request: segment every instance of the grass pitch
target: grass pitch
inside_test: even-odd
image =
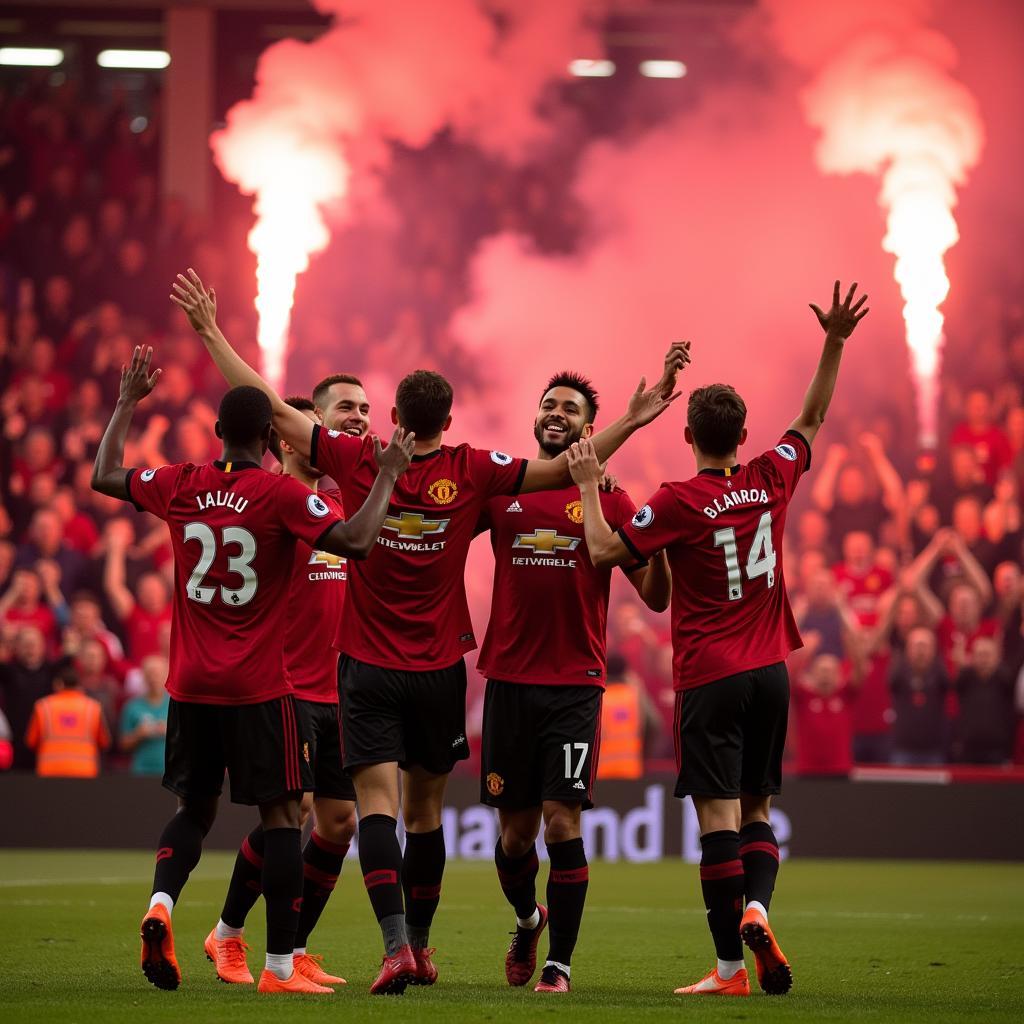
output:
[[[148,901],[152,854],[131,852],[0,852],[0,1020],[150,1024],[166,1022],[288,1022],[328,1016],[353,1021],[650,1021],[680,1018],[703,1021],[1011,1022],[1024,1021],[1024,957],[1019,924],[1024,916],[1024,871],[1019,865],[809,861],[784,864],[771,916],[781,943],[794,967],[794,989],[788,997],[736,999],[678,998],[671,989],[700,978],[713,962],[695,867],[672,861],[643,866],[594,863],[583,931],[573,962],[573,992],[567,997],[535,995],[531,989],[508,989],[502,963],[511,921],[490,864],[452,863],[446,875],[444,896],[432,938],[441,975],[436,988],[408,990],[404,998],[369,997],[367,990],[379,963],[379,935],[354,864],[349,863],[309,948],[326,955],[325,966],[350,981],[333,996],[275,998],[218,983],[202,951],[203,939],[218,917],[233,857],[219,852],[205,855],[174,915],[176,945],[185,981],[176,993],[161,992],[146,984],[138,967],[138,925]],[[264,937],[261,902],[249,921],[250,965],[258,977]]]

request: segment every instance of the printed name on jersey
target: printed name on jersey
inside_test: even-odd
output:
[[[153,480],[156,473],[156,469],[148,469],[141,472],[140,477],[141,481],[145,482],[149,482]]]
[[[769,497],[765,489],[748,489],[744,488],[731,492],[723,492],[720,499],[713,499],[713,505],[705,506],[702,511],[709,519],[715,519],[720,514],[739,505],[748,504],[769,504]]]
[[[633,526],[638,529],[644,529],[650,526],[654,520],[654,512],[649,504],[639,509],[631,520]]]
[[[378,543],[395,550],[424,551],[444,550],[446,541],[428,542],[430,538],[445,532],[451,520],[447,519],[432,520],[426,518],[423,514],[404,511],[396,515],[390,515],[385,519],[381,534],[378,538]],[[383,531],[393,531],[397,536],[398,540],[385,537]]]
[[[231,509],[237,513],[243,512],[249,503],[249,499],[241,497],[232,491],[226,492],[219,490],[215,492],[208,492],[204,495],[196,494],[197,505],[200,511],[216,507],[223,507]]]
[[[795,462],[797,458],[797,452],[794,446],[787,443],[782,443],[775,448],[775,451],[786,460]]]
[[[431,483],[426,491],[428,495],[437,505],[447,505],[453,502],[458,495],[458,488],[454,481],[446,478],[441,478]]]
[[[491,451],[490,456],[491,460],[496,464],[500,466],[507,466],[513,462],[513,458],[508,454],[498,451]]]
[[[567,503],[565,507],[565,512],[569,520],[575,524],[582,524],[583,520],[583,507],[580,499]]]
[[[518,500],[515,500],[506,510],[507,513],[517,512],[523,512],[523,509]]]
[[[312,515],[318,518],[326,517],[330,513],[330,509],[324,500],[315,493],[311,493],[307,498],[306,504],[309,511]]]

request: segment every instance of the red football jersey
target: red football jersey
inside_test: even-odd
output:
[[[247,704],[263,702],[292,692],[284,664],[284,642],[289,613],[287,600],[297,537],[312,546],[340,519],[322,499],[292,477],[270,474],[254,463],[213,463],[203,465],[181,464],[129,473],[128,492],[136,506],[168,522],[175,563],[170,665],[166,690],[178,701],[207,704]]]
[[[860,625],[866,627],[876,626],[879,617],[878,609],[881,596],[891,587],[894,581],[889,570],[881,566],[873,566],[865,572],[855,572],[841,562],[832,569],[839,589]]]
[[[687,482],[665,483],[618,533],[639,560],[666,548],[672,574],[673,677],[676,690],[689,689],[740,672],[780,662],[802,644],[784,587],[782,543],[787,507],[799,479],[810,465],[810,448],[805,438],[789,431],[776,446],[747,464],[727,470],[706,469]]]
[[[451,666],[476,645],[465,592],[464,571],[468,550],[485,503],[495,495],[517,495],[526,471],[527,460],[463,446],[444,446],[428,455],[416,456],[396,484],[385,523],[373,552],[365,561],[351,563],[346,598],[337,644],[340,651],[362,662],[386,668],[426,671]],[[360,439],[316,426],[313,432],[311,462],[331,475],[341,488],[344,507],[352,514],[363,505],[377,474],[372,437]]]
[[[798,774],[821,775],[848,775],[852,767],[853,717],[851,706],[856,700],[848,684],[844,683],[837,691],[827,696],[810,692],[799,686],[793,687],[793,700],[797,730],[797,747],[796,770]]]
[[[487,678],[520,683],[604,686],[607,612],[611,570],[595,568],[587,552],[579,487],[573,486],[562,490],[531,493],[511,501],[506,497],[489,501],[480,526],[490,530],[495,563],[491,613],[477,668]],[[599,495],[604,516],[614,530],[630,521],[636,508],[624,490]]]
[[[296,547],[293,575],[288,596],[288,621],[285,642],[285,661],[287,672],[297,697],[305,700],[326,703],[338,703],[337,676],[338,653],[333,644],[342,613],[349,560],[341,556],[316,550],[304,541],[298,541]],[[344,516],[339,492],[332,489],[322,489],[317,492],[335,517]]]

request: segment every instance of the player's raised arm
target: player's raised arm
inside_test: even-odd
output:
[[[630,398],[626,414],[595,435],[592,442],[600,462],[605,463],[635,431],[650,423],[664,412],[682,393],[675,390],[676,376],[690,361],[690,341],[673,342],[666,357],[662,376],[654,387],[646,390],[646,379],[642,377],[637,388]],[[567,453],[563,452],[558,457],[548,460],[530,460],[520,489],[522,493],[567,487],[572,479],[569,469]]]
[[[151,346],[144,351],[136,345],[129,367],[122,367],[119,398],[99,446],[94,463],[91,484],[93,490],[123,500],[130,500],[127,483],[129,470],[123,466],[124,450],[127,435],[137,404],[150,394],[158,380],[162,370],[158,369],[149,374],[153,351]]]
[[[274,426],[278,433],[294,448],[305,456],[309,456],[314,423],[301,412],[287,405],[271,385],[267,382],[237,354],[219,328],[216,321],[217,304],[214,287],[206,289],[196,272],[190,267],[186,275],[178,274],[169,298],[184,311],[190,324],[202,340],[216,365],[231,387],[243,385],[254,387],[266,393],[271,400]]]
[[[387,448],[382,448],[378,437],[373,439],[378,472],[366,500],[357,512],[346,521],[337,523],[320,541],[320,546],[331,553],[356,559],[365,559],[373,549],[387,514],[389,503],[396,481],[410,464],[415,447],[415,435],[397,427]]]
[[[803,408],[796,420],[790,425],[790,429],[799,432],[811,445],[823,421],[833,395],[845,343],[860,321],[869,311],[868,307],[861,308],[868,298],[864,294],[852,304],[857,286],[856,282],[852,284],[844,300],[840,302],[840,281],[834,283],[833,304],[827,313],[814,304],[809,304],[825,332],[824,346],[817,369],[805,396]]]
[[[589,556],[596,567],[603,567],[626,564],[637,560],[619,536],[611,528],[604,516],[600,501],[600,487],[604,472],[592,440],[584,439],[570,446],[565,454],[572,478],[580,489],[583,506],[583,523]]]

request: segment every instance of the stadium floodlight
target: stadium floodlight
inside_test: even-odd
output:
[[[97,57],[97,62],[100,67],[120,69],[148,69],[157,70],[166,68],[171,60],[170,55],[167,51],[159,50],[130,50],[108,49],[100,52]]]
[[[683,62],[674,60],[643,60],[639,66],[640,74],[649,78],[678,79],[684,77],[687,73],[687,67]]]
[[[605,59],[575,59],[569,63],[569,73],[577,77],[610,77],[615,74],[616,67],[613,61]]]
[[[40,67],[54,67],[60,65],[64,59],[64,51],[56,48],[16,47],[0,47],[0,65],[9,66]]]

